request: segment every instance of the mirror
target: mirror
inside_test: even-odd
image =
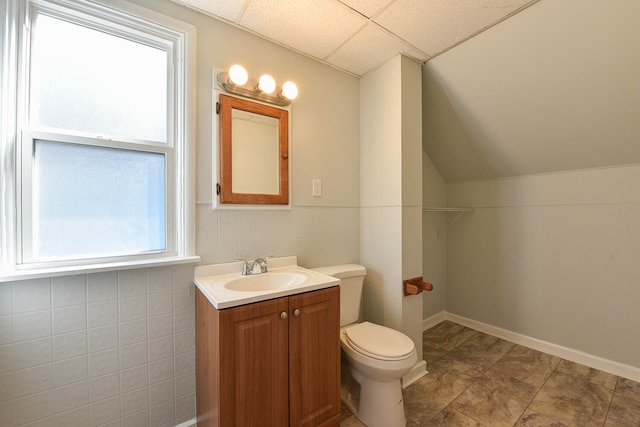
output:
[[[288,156],[288,111],[242,99],[220,94],[219,100],[220,130],[220,202],[224,204],[262,204],[285,205],[289,203]]]

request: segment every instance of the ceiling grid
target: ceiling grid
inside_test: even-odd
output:
[[[225,0],[172,0],[175,2],[198,10],[282,45],[357,76],[361,76],[399,54],[403,54],[420,62],[424,62],[444,52],[539,0],[423,0]]]

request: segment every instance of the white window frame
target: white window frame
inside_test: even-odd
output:
[[[195,249],[195,48],[196,31],[195,27],[130,3],[118,0],[0,0],[0,18],[4,20],[0,50],[0,191],[2,202],[0,210],[0,281],[53,275],[138,267],[150,265],[196,262]],[[166,179],[166,250],[123,256],[40,262],[30,257],[32,250],[31,198],[32,194],[31,162],[35,140],[47,140],[166,154]],[[98,136],[41,128],[28,128],[29,48],[31,15],[41,12],[99,29],[166,50],[169,56],[169,90],[167,143],[119,139],[105,139]]]

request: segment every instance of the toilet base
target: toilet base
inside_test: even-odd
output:
[[[341,384],[340,395],[342,404],[354,415],[358,413],[358,404],[360,397],[360,385],[352,375],[349,368],[347,368],[348,364],[344,357],[344,353],[342,353],[341,372]]]
[[[356,371],[350,371],[354,377],[360,384],[360,393],[357,411],[353,414],[368,427],[406,427],[406,421],[401,383],[400,379],[388,382],[378,382],[364,377]]]

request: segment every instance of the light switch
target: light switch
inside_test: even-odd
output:
[[[313,179],[312,182],[312,196],[315,197],[321,197],[322,193],[322,187],[321,180],[319,179]]]

